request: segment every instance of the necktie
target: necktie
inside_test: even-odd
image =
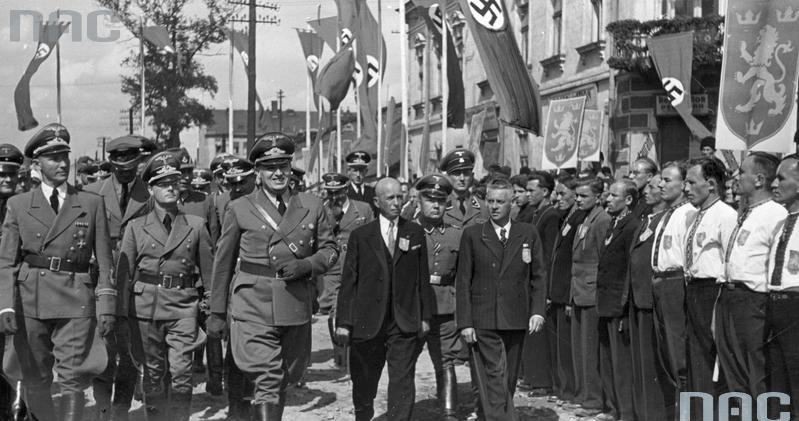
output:
[[[286,206],[284,201],[283,200],[281,195],[277,195],[276,197],[277,199],[278,205],[277,209],[281,216],[283,216],[286,210]]]
[[[696,218],[691,226],[687,239],[685,253],[685,272],[689,275],[693,262],[693,242],[696,232],[701,221],[704,215],[707,208],[698,212]]]
[[[725,262],[729,262],[729,259],[731,255],[732,249],[737,238],[739,232],[743,224],[751,213],[754,207],[749,207],[738,217],[737,224],[728,242],[725,257]]]
[[[129,188],[127,183],[122,183],[122,192],[120,202],[120,208],[123,214],[125,213],[129,200]]]
[[[168,214],[166,214],[163,221],[164,226],[167,232],[167,233],[171,233],[172,225],[172,219],[170,215]]]
[[[394,222],[390,220],[389,225],[388,232],[387,239],[388,237],[388,242],[387,246],[390,254],[393,258],[395,245],[394,226]]]
[[[775,264],[771,279],[771,285],[781,285],[781,279],[783,272],[783,268],[785,261],[785,252],[790,238],[796,223],[799,213],[792,213],[787,217],[777,247],[775,259]]]
[[[506,235],[507,233],[505,228],[501,228],[500,231],[500,241],[502,242],[503,246],[503,247],[507,245],[507,242],[508,240]]]
[[[49,200],[51,207],[56,214],[58,214],[59,210],[59,203],[58,192],[56,188],[53,188],[52,192],[50,196]]]
[[[466,210],[464,202],[466,200],[463,198],[459,198],[459,209],[463,216],[464,215],[466,214]]]

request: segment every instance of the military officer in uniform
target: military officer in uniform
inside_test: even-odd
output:
[[[206,169],[194,168],[193,171],[191,183],[192,190],[205,194],[207,197],[210,193],[210,186],[212,179],[212,175],[210,170]]]
[[[374,219],[372,208],[366,203],[351,199],[347,196],[348,180],[345,176],[335,173],[328,173],[323,176],[323,187],[327,193],[325,208],[332,232],[340,251],[339,259],[334,266],[322,276],[323,282],[322,293],[319,299],[320,309],[329,311],[328,325],[329,331],[334,348],[334,364],[338,367],[345,367],[347,358],[346,345],[340,345],[336,343],[334,336],[335,307],[341,283],[341,277],[342,263],[346,255],[347,245],[351,232],[355,229],[366,224]]]
[[[260,138],[250,151],[249,158],[257,166],[261,187],[229,204],[215,256],[211,300],[211,315],[208,322],[208,332],[217,337],[224,337],[230,317],[230,338],[233,355],[238,366],[256,382],[252,404],[256,421],[281,420],[287,385],[299,381],[308,364],[311,344],[311,314],[314,288],[312,280],[326,271],[337,261],[338,252],[322,202],[311,194],[292,192],[287,188],[295,145],[289,137],[281,133],[268,133]],[[240,261],[236,271],[237,256]]]
[[[460,241],[462,230],[447,224],[443,220],[447,199],[452,191],[452,186],[446,176],[439,174],[432,174],[420,179],[415,186],[418,192],[421,212],[417,221],[424,229],[427,242],[428,262],[431,286],[435,295],[430,330],[426,340],[435,371],[438,398],[443,407],[446,421],[456,421],[457,401],[457,382],[455,369],[462,346],[454,316],[455,312],[455,276]]]
[[[290,188],[299,192],[305,191],[306,187],[305,183],[304,178],[306,171],[300,168],[296,167],[292,167],[292,175],[290,180],[289,187]]]
[[[488,211],[484,202],[472,195],[470,190],[474,182],[473,172],[475,159],[473,153],[465,149],[459,148],[451,151],[442,159],[440,166],[441,171],[447,174],[453,187],[453,192],[450,196],[448,205],[444,218],[444,222],[454,226],[464,228],[474,224],[481,224],[489,220]]]
[[[369,186],[364,183],[371,157],[369,153],[365,151],[354,151],[346,156],[345,161],[347,165],[347,175],[350,181],[347,191],[347,196],[351,199],[367,203],[372,207],[373,213],[377,214],[377,209],[374,204],[375,191],[373,187]]]
[[[48,124],[33,136],[24,149],[25,154],[42,173],[42,186],[8,199],[0,246],[0,333],[14,334],[13,345],[16,356],[5,356],[6,369],[10,368],[11,362],[18,358],[27,397],[36,420],[83,421],[84,392],[89,386],[92,378],[103,370],[107,362],[100,337],[109,335],[113,330],[117,308],[117,290],[111,277],[112,257],[108,227],[102,197],[79,191],[67,183],[70,163],[69,131],[61,124]],[[58,376],[61,395],[59,418],[56,414],[50,392],[54,370]],[[90,260],[94,254],[99,267],[99,276],[95,279],[89,274]]]
[[[84,190],[101,195],[103,199],[113,251],[117,252],[126,223],[134,218],[146,213],[149,209],[148,203],[150,196],[146,186],[137,176],[139,164],[142,159],[141,150],[145,140],[142,136],[130,135],[117,138],[108,143],[107,149],[113,172],[111,177],[86,186]],[[108,351],[109,363],[104,372],[93,381],[93,390],[98,420],[127,420],[138,375],[129,354],[130,335],[128,323],[116,323],[114,335],[106,339]],[[120,307],[118,317],[124,318],[128,316]]]
[[[195,166],[186,148],[169,150],[178,157],[180,164],[181,177],[179,186],[180,192],[178,203],[179,208],[187,214],[199,216],[205,219],[209,232],[214,243],[215,244],[218,237],[220,228],[218,219],[215,211],[213,198],[196,191],[191,188],[191,183]]]
[[[143,352],[141,363],[144,367],[143,389],[149,420],[162,420],[189,421],[192,390],[192,363],[191,352],[198,338],[198,309],[201,298],[198,293],[195,267],[199,267],[203,285],[209,283],[212,270],[212,243],[203,218],[180,211],[177,205],[180,173],[178,159],[168,152],[163,152],[151,157],[141,176],[148,184],[154,208],[148,213],[131,221],[126,227],[122,242],[116,273],[117,282],[123,285],[131,298],[123,303],[131,319],[136,320],[135,326]],[[171,385],[163,385],[167,367],[171,375]],[[165,402],[165,390],[169,392],[169,403]]]

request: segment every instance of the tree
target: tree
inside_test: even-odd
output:
[[[175,53],[160,52],[153,44],[145,42],[144,52],[145,68],[145,88],[146,116],[151,117],[157,141],[160,145],[168,148],[180,146],[179,133],[192,125],[208,125],[213,123],[212,111],[188,93],[206,93],[214,96],[218,89],[216,78],[206,73],[203,67],[195,58],[213,44],[222,42],[226,39],[225,28],[236,9],[225,1],[215,0],[173,0],[169,1],[149,0],[97,0],[99,5],[115,12],[124,25],[137,37],[141,37],[140,19],[143,15],[143,26],[159,25],[165,27],[170,37]],[[141,99],[140,61],[138,45],[122,63],[123,67],[132,70],[131,74],[122,76],[122,92],[129,95],[134,109],[140,109]],[[198,9],[201,2],[206,9],[194,16],[187,9]],[[140,10],[130,10],[133,2]]]

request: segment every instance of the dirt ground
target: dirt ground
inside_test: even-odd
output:
[[[335,369],[332,359],[332,350],[327,329],[327,316],[320,316],[313,324],[312,366],[306,371],[304,387],[293,387],[289,390],[283,419],[293,421],[352,420],[351,383],[343,371]],[[440,417],[435,391],[435,380],[433,367],[426,349],[419,358],[416,369],[416,403],[414,419],[420,421],[438,421]],[[576,419],[571,413],[542,398],[529,398],[526,392],[516,392],[515,401],[518,421],[563,421]],[[205,375],[197,374],[195,378],[191,420],[226,420],[227,406],[226,397],[213,397],[205,392]],[[465,420],[471,410],[471,397],[470,379],[468,367],[462,366],[457,368],[460,401],[459,418]],[[375,403],[376,420],[385,420],[387,375],[384,369]],[[134,421],[145,421],[140,401],[134,401],[130,419]],[[92,414],[93,408],[88,407],[86,419]],[[91,400],[90,390],[87,394],[87,400]]]

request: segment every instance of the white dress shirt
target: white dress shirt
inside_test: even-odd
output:
[[[62,207],[66,199],[67,191],[67,183],[63,183],[56,187],[59,203],[59,211]],[[43,182],[40,185],[46,200],[49,202],[53,189],[54,188]]]
[[[689,226],[689,219],[696,213],[696,208],[688,202],[686,202],[674,210],[668,220],[668,224],[664,225],[667,215],[663,217],[657,226],[654,232],[654,243],[650,262],[654,271],[660,272],[678,269],[682,270],[685,264],[685,244]],[[658,257],[657,268],[654,264],[654,259],[658,237],[661,236],[661,230],[662,234],[660,243],[657,249]]]
[[[274,208],[278,208],[279,204],[277,198],[277,196],[270,192],[266,189],[263,189],[264,192],[269,201],[276,207]],[[284,198],[283,203],[287,206],[288,204],[282,194],[280,198]]]
[[[727,274],[726,281],[741,282],[753,290],[759,292],[767,292],[767,286],[770,277],[768,271],[768,258],[770,254],[772,245],[777,243],[776,239],[787,214],[787,210],[782,206],[771,200],[754,206],[735,236],[728,245],[730,249],[727,264]]]
[[[718,200],[705,210],[697,227],[691,244],[686,244],[686,253],[692,253],[692,264],[690,268],[686,268],[686,273],[695,278],[722,278],[724,274],[724,259],[726,255],[726,247],[737,223],[737,212],[731,207],[720,200]],[[689,219],[688,231],[686,238],[690,233],[696,220],[702,211],[693,212],[693,214]]]
[[[389,250],[393,253],[395,251],[390,249],[389,242],[389,233],[392,232],[395,244],[397,240],[397,226],[399,218],[396,218],[392,221],[381,214],[379,216],[379,221],[381,234],[383,238],[384,243]],[[391,230],[389,230],[390,224],[393,221],[393,226],[391,226]]]
[[[779,226],[772,243],[768,261],[768,278],[769,280],[768,291],[781,291],[786,289],[799,290],[799,222],[795,225],[788,240],[784,253],[784,257],[780,285],[773,285],[773,279],[777,249],[782,233],[784,222],[779,224]]]
[[[509,219],[507,223],[503,226],[500,226],[497,224],[492,220],[491,221],[492,225],[494,229],[498,239],[501,239],[502,237],[500,234],[502,229],[505,229],[505,239],[507,239],[509,235],[511,224],[511,220]]]

